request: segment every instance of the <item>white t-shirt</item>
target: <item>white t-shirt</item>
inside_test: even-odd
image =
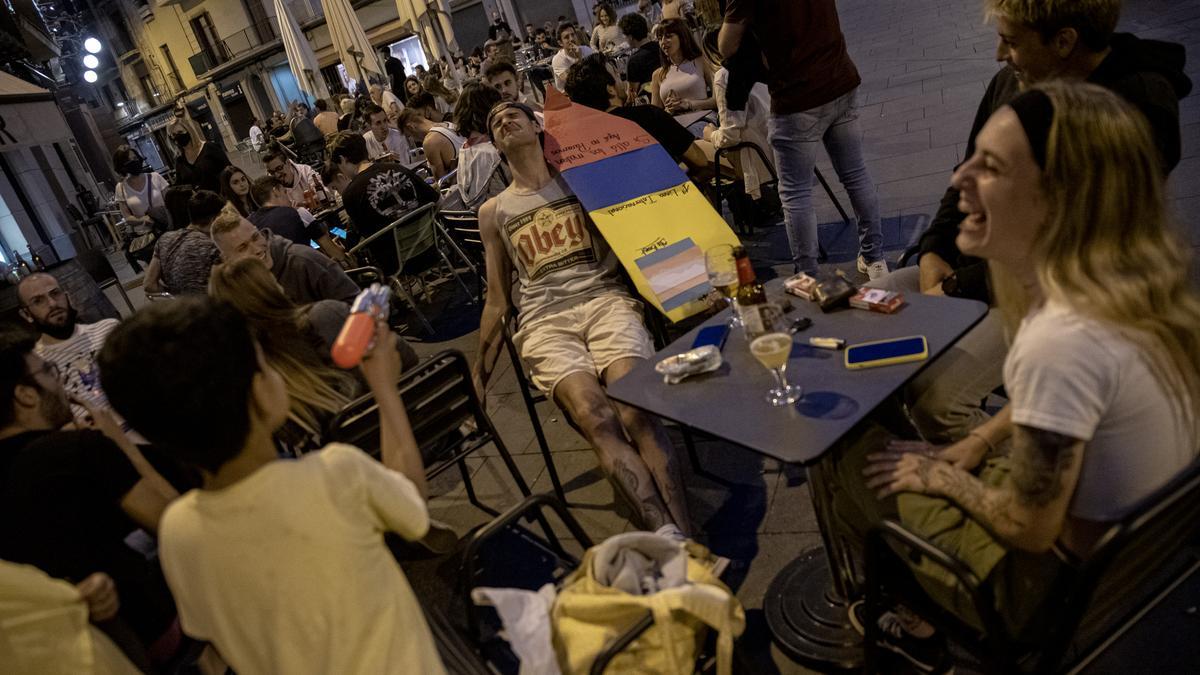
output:
[[[34,352],[43,359],[54,363],[58,367],[65,391],[72,397],[83,400],[99,409],[106,409],[110,407],[101,386],[100,375],[96,358],[107,336],[120,323],[115,319],[105,319],[91,324],[78,323],[71,337],[66,340],[51,344],[47,343],[44,335],[35,345]],[[76,417],[83,417],[86,412],[81,406],[71,405]]]
[[[1168,394],[1151,371],[1142,348],[1109,325],[1084,316],[1063,305],[1052,302],[1026,316],[1005,361],[1004,382],[1011,401],[1013,423],[1057,433],[1085,441],[1081,473],[1069,508],[1072,516],[1091,521],[1112,522],[1126,515],[1137,503],[1183,470],[1197,455],[1197,443],[1188,432]]]
[[[283,186],[292,207],[296,209],[305,205],[304,192],[310,187],[314,188],[319,180],[319,174],[311,166],[301,163],[292,162],[293,171],[295,176],[292,187]]]
[[[265,134],[259,126],[255,125],[249,129],[249,140],[254,150],[259,150],[262,146],[265,140]]]
[[[444,674],[430,630],[406,578],[382,539],[389,530],[411,541],[425,535],[429,525],[425,503],[408,478],[387,469],[355,447],[333,444],[297,460],[274,461],[233,485],[217,491],[192,490],[171,504],[163,515],[160,530],[160,554],[163,570],[177,604],[182,628],[190,636],[212,642],[236,672],[304,674],[351,673]]]
[[[366,141],[369,159],[374,160],[390,152],[395,155],[398,162],[406,164],[410,161],[410,151],[407,139],[399,130],[389,127],[387,139],[382,143],[375,139],[374,132],[368,131],[363,134]]]
[[[381,99],[382,103],[380,107],[387,113],[391,115],[393,104],[398,111],[402,111],[405,107],[402,101],[393,93],[389,90],[385,89],[382,92]]]
[[[145,175],[149,178],[144,182],[142,190],[135,190],[128,185],[127,179],[120,182],[116,185],[115,196],[118,202],[124,203],[132,215],[139,218],[145,216],[151,207],[164,207],[164,199],[163,192],[170,186],[166,179],[155,171]],[[153,185],[153,197],[148,200],[148,194]]]
[[[567,73],[571,66],[578,61],[594,52],[589,46],[580,46],[580,55],[579,59],[573,58],[566,53],[565,49],[561,49],[553,56],[551,65],[554,76],[554,83],[556,88],[561,92],[565,92],[565,84]]]

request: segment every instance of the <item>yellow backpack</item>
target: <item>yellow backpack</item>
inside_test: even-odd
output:
[[[644,618],[649,610],[653,615],[654,624],[609,663],[609,673],[652,673],[664,675],[686,675],[693,672],[699,649],[710,627],[718,632],[717,647],[718,675],[731,675],[733,642],[745,628],[745,617],[743,609],[728,587],[712,574],[711,569],[698,561],[711,557],[708,550],[699,544],[687,542],[687,584],[648,595],[633,595],[597,582],[593,572],[596,547],[589,549],[576,570],[567,577],[552,609],[553,639],[557,659],[565,675],[588,673],[596,657],[612,642]]]

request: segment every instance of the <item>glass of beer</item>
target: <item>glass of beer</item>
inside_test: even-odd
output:
[[[740,321],[734,305],[738,287],[738,274],[732,245],[722,244],[708,249],[705,253],[705,264],[710,285],[725,298],[727,306],[732,309],[729,322],[730,327],[740,325]]]
[[[786,333],[774,332],[760,336],[751,342],[750,349],[755,358],[774,375],[777,386],[768,391],[766,399],[771,405],[778,407],[792,404],[802,396],[802,387],[788,384],[785,374],[787,363],[792,347],[792,336]]]

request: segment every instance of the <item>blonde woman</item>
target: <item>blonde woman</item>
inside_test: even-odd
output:
[[[360,384],[349,372],[338,370],[331,364],[328,348],[349,311],[340,301],[326,300],[303,306],[294,304],[286,295],[267,267],[258,259],[248,258],[235,262],[214,266],[209,284],[209,292],[214,298],[231,303],[246,317],[268,363],[280,373],[286,385],[290,400],[289,421],[279,432],[280,440],[291,449],[303,451],[321,446],[320,436],[327,421],[362,390]]]
[[[975,154],[956,171],[953,181],[965,214],[956,243],[963,252],[989,260],[999,304],[1015,336],[1003,368],[1009,406],[958,443],[941,449],[917,442],[861,442],[841,457],[835,512],[854,537],[882,517],[895,518],[967,564],[977,576],[990,582],[998,610],[1014,631],[1036,631],[1038,611],[1056,574],[1070,571],[1071,561],[1089,557],[1101,533],[1197,460],[1200,431],[1200,300],[1188,281],[1189,249],[1168,226],[1161,163],[1145,118],[1113,92],[1088,84],[1045,83],[1023,94],[993,115],[977,137]],[[926,673],[938,670],[932,628],[906,611],[888,612],[880,622],[891,649],[924,656]],[[954,584],[918,566],[916,575],[931,597],[966,620],[978,623]],[[851,619],[862,623],[863,613],[853,608]]]
[[[298,305],[292,302],[266,266],[256,258],[246,258],[214,267],[209,284],[209,295],[233,305],[246,317],[269,363],[283,376],[290,398],[289,423],[280,431],[280,441],[290,448],[301,452],[321,447],[320,436],[329,418],[366,389],[359,373],[336,369],[329,358],[330,350],[350,311],[345,302],[324,299],[308,305]],[[403,369],[415,365],[418,359],[408,344],[398,336],[396,341]]]

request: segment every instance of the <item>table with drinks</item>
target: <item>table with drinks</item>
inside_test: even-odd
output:
[[[849,624],[845,600],[857,585],[849,553],[831,528],[832,501],[827,482],[833,459],[830,449],[980,320],[988,312],[985,304],[976,301],[922,295],[906,296],[902,307],[888,314],[843,306],[825,313],[816,302],[786,294],[781,280],[758,284],[744,249],[726,248],[705,252],[711,286],[742,304],[717,314],[608,387],[610,397],[785,463],[804,465],[824,547],[808,551],[784,568],[770,585],[764,604],[768,625],[779,646],[793,658],[851,668],[861,667],[861,638]],[[861,368],[847,366],[845,346],[918,336],[924,337],[925,355],[898,364]],[[717,369],[667,385],[661,371],[676,361],[701,358],[712,349],[689,355],[703,330],[709,336],[730,324]]]

